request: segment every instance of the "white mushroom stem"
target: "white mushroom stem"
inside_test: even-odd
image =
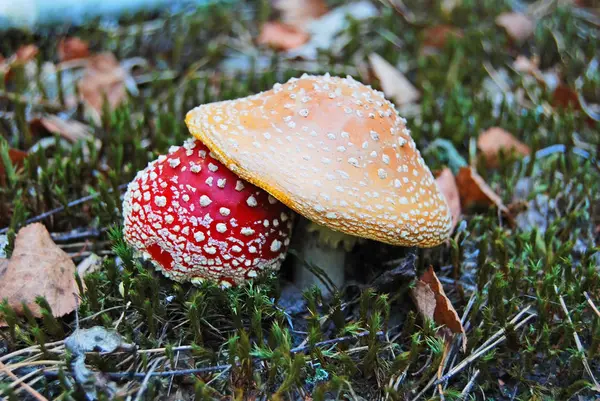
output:
[[[298,253],[294,270],[296,286],[303,290],[316,286],[322,291],[323,295],[330,295],[332,290],[341,289],[345,281],[345,266],[347,251],[352,248],[357,238],[349,235],[333,231],[325,227],[316,225],[305,220],[301,222],[295,237],[295,247]]]

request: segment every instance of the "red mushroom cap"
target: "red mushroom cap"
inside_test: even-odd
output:
[[[239,284],[265,270],[277,270],[285,256],[292,227],[292,212],[265,191],[241,179],[217,161],[200,141],[190,139],[181,147],[172,147],[168,155],[159,157],[138,174],[128,187],[123,204],[125,240],[130,244],[167,276],[177,281],[200,282],[204,279],[216,280],[224,286]]]

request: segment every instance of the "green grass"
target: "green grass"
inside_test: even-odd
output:
[[[155,353],[87,355],[88,368],[109,372],[147,372],[151,367],[184,369],[231,365],[222,371],[148,380],[144,399],[166,399],[167,393],[198,399],[301,399],[311,394],[312,399],[413,399],[423,391],[419,399],[442,399],[434,384],[445,348],[431,323],[424,323],[416,313],[404,282],[385,289],[370,287],[369,282],[394,264],[385,264],[404,255],[405,250],[376,243],[361,244],[352,253],[356,279],[345,292],[325,301],[317,290],[306,290],[304,312],[290,315],[278,305],[284,282],[272,277],[246,287],[223,291],[209,284],[199,288],[170,282],[136,259],[121,238],[119,186],[126,183],[151,160],[188,136],[182,116],[191,108],[202,103],[245,96],[304,72],[306,66],[260,48],[259,59],[235,73],[221,71],[220,63],[236,54],[240,33],[255,37],[258,31],[252,7],[214,7],[183,16],[142,15],[124,19],[116,29],[93,23],[81,28],[53,28],[43,32],[13,32],[2,34],[0,54],[11,55],[22,43],[38,43],[41,61],[56,61],[56,39],[67,33],[89,40],[93,51],[113,51],[119,59],[144,56],[155,79],[140,86],[140,93],[93,128],[103,146],[83,142],[68,149],[57,140],[55,147],[33,153],[20,171],[7,166],[8,184],[0,189],[0,227],[8,226],[9,254],[16,231],[26,220],[90,194],[100,196],[42,220],[52,233],[97,229],[101,234],[89,237],[88,250],[107,255],[102,269],[87,276],[79,310],[80,327],[112,327],[141,350],[162,348]],[[522,44],[513,44],[493,21],[499,13],[510,10],[510,2],[464,0],[449,16],[434,2],[405,1],[417,20],[410,22],[380,3],[380,17],[350,24],[348,42],[337,55],[323,50],[311,71],[356,75],[356,65],[374,50],[390,62],[408,66],[407,75],[422,92],[419,113],[407,122],[421,151],[437,138],[447,138],[464,159],[477,163],[478,171],[507,204],[521,199],[536,224],[506,219],[492,209],[464,210],[464,219],[448,244],[419,253],[418,268],[433,264],[468,331],[467,353],[459,352],[458,340],[453,341],[443,374],[454,373],[440,385],[446,400],[460,399],[464,387],[471,385],[468,397],[479,400],[591,400],[597,397],[584,364],[588,363],[600,380],[600,316],[594,313],[584,294],[600,306],[598,243],[600,185],[597,161],[600,125],[580,110],[552,108],[551,95],[541,84],[522,77],[510,67],[517,54],[540,56],[542,70],[558,65],[565,83],[574,88],[579,77],[587,103],[600,103],[598,73],[586,75],[600,43],[598,27],[571,8],[553,8],[538,22],[534,37]],[[71,355],[54,342],[75,330],[74,316],[56,319],[47,311],[44,318],[18,317],[5,304],[0,310],[10,327],[0,331],[0,356],[29,347],[27,352],[2,361],[6,364],[27,363],[13,372],[22,377],[38,367],[26,364],[34,360],[54,360],[59,376],[35,374],[25,381],[49,399],[85,399],[70,374]],[[525,162],[506,155],[497,169],[488,169],[472,150],[472,143],[483,129],[494,126],[505,128],[535,150],[562,143],[567,150]],[[41,103],[17,103],[0,95],[0,158],[5,166],[5,147],[27,149],[35,140],[25,122],[34,113],[48,108]],[[449,41],[436,55],[421,55],[423,28],[440,23],[451,23],[463,29],[464,37]],[[526,102],[494,101],[489,91],[490,71],[504,71],[512,94],[523,91]],[[36,83],[19,79],[5,91],[29,96],[42,90]],[[451,368],[502,334],[506,339],[478,355],[466,368],[455,373]],[[120,396],[137,395],[142,379],[122,378],[117,381]],[[24,399],[26,392],[8,389],[10,381],[0,375],[0,388],[9,399]],[[433,170],[447,163],[442,154],[428,151],[426,160]],[[48,103],[61,105],[59,92],[46,89]],[[166,21],[165,29],[143,31],[155,19]],[[91,124],[79,109],[70,112],[71,117]],[[584,149],[592,156],[586,160],[573,150]],[[60,243],[66,248],[80,239]],[[291,275],[287,263],[281,276]],[[265,16],[264,0],[258,9]]]

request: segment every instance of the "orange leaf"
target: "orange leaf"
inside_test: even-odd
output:
[[[325,14],[328,10],[327,6],[324,0],[275,0],[274,7],[279,11],[281,20],[284,24],[293,26],[299,28],[304,28],[313,20]]]
[[[444,47],[449,38],[453,37],[458,38],[463,37],[463,34],[461,30],[455,27],[448,25],[440,24],[442,25],[438,25],[424,29],[423,34],[423,46],[439,49]]]
[[[436,183],[445,197],[449,205],[452,217],[452,232],[460,219],[461,211],[460,197],[455,178],[452,172],[449,168],[445,168],[436,176]]]
[[[88,43],[84,41],[77,37],[70,37],[66,38],[63,38],[59,41],[58,46],[58,54],[60,62],[67,61],[76,59],[87,58],[90,54],[88,46]]]
[[[466,348],[466,334],[464,328],[458,315],[452,304],[445,294],[443,288],[432,267],[428,268],[416,283],[415,287],[411,290],[411,294],[415,302],[418,312],[425,318],[433,320],[436,324],[444,326],[454,334],[463,334],[463,352]]]
[[[24,161],[28,155],[28,153],[17,149],[9,148],[8,150],[9,158],[13,166],[16,168],[22,167]],[[6,173],[4,164],[0,159],[0,184],[5,186],[6,182]]]
[[[553,92],[552,97],[552,106],[559,108],[571,108],[575,110],[581,110],[581,105],[577,93],[574,89],[563,83],[560,83]]]
[[[309,40],[309,35],[302,30],[296,27],[277,22],[268,22],[263,24],[260,35],[258,39],[258,44],[265,44],[279,50],[290,50],[301,46]]]
[[[9,304],[18,314],[23,312],[22,302],[28,307],[35,317],[42,317],[41,309],[35,302],[36,297],[41,296],[45,297],[51,308],[54,316],[60,317],[71,312],[77,307],[76,296],[78,289],[74,276],[76,268],[69,256],[53,242],[46,228],[41,223],[35,223],[20,229],[16,237],[14,250],[10,259],[0,259],[0,298],[7,299]]]
[[[112,53],[100,53],[89,58],[89,62],[81,79],[78,84],[80,94],[85,103],[95,113],[94,117],[98,121],[101,117],[104,96],[106,96],[110,109],[113,110],[121,104],[127,97],[125,86],[126,73]]]
[[[496,19],[496,24],[499,26],[504,28],[509,36],[514,40],[518,42],[526,40],[533,34],[535,27],[535,21],[524,14],[515,12],[507,12],[499,15]]]
[[[457,184],[460,196],[461,205],[466,208],[467,208],[473,205],[482,205],[489,206],[494,205],[500,209],[503,212],[508,214],[508,210],[498,195],[492,190],[478,173],[471,167],[468,166],[460,169],[456,179]]]
[[[530,148],[526,145],[517,139],[510,133],[499,127],[492,127],[480,134],[477,141],[477,145],[484,155],[489,166],[493,167],[497,167],[498,163],[498,154],[502,151],[507,153],[511,151],[523,156],[530,154]]]

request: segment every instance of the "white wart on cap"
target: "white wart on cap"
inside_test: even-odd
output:
[[[239,284],[255,277],[262,271],[278,269],[285,256],[292,227],[291,211],[266,192],[239,178],[220,163],[201,142],[190,138],[182,147],[172,147],[168,155],[159,157],[138,174],[128,187],[123,204],[125,239],[139,252],[154,263],[157,269],[173,280],[199,282],[205,279],[215,280],[224,286]]]
[[[267,191],[289,207],[313,221],[344,233],[376,240],[394,245],[427,247],[438,245],[450,234],[451,218],[448,206],[429,169],[425,164],[405,124],[406,120],[399,116],[392,103],[385,99],[384,94],[350,78],[305,75],[299,79],[290,79],[286,84],[276,84],[273,89],[249,97],[199,106],[187,113],[186,122],[191,133],[209,147],[220,161],[238,175]]]

